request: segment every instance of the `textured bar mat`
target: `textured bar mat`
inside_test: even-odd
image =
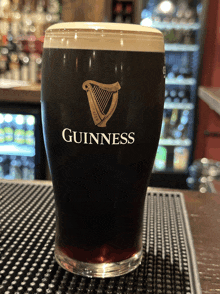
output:
[[[160,192],[147,194],[144,219],[144,234],[143,238],[144,248],[144,255],[141,265],[134,271],[121,277],[101,279],[95,278],[84,278],[65,271],[56,263],[53,256],[54,244],[55,214],[52,185],[23,184],[0,182],[0,194],[1,198],[0,207],[1,226],[0,245],[0,293],[11,294],[31,293],[78,294],[122,294],[141,293],[194,294],[201,293],[199,278],[191,234],[183,196],[179,193],[170,193]]]

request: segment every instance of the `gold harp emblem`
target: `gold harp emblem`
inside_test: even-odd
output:
[[[120,82],[118,82],[111,84],[103,84],[92,80],[88,80],[83,83],[82,87],[87,93],[88,100],[89,102],[90,108],[94,123],[96,125],[99,127],[106,127],[106,124],[113,114],[116,108],[118,101],[118,89],[119,91],[121,87],[119,83]]]

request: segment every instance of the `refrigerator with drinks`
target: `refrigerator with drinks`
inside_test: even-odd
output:
[[[28,180],[41,179],[45,179],[46,175],[45,152],[43,142],[41,127],[40,110],[39,106],[15,105],[14,103],[10,105],[0,105],[0,179],[6,179],[10,180],[19,179]]]
[[[208,4],[208,0],[158,0],[124,1],[114,0],[112,3],[112,16],[111,21],[116,22],[130,22],[152,27],[159,29],[164,34],[165,44],[166,76],[165,99],[163,120],[159,144],[152,173],[150,185],[154,186],[180,188],[187,188],[187,181],[188,167],[193,162],[194,139],[196,120],[197,91],[201,56],[201,52],[203,48],[205,20]],[[131,10],[126,8],[131,6]],[[130,12],[129,16],[127,11]]]

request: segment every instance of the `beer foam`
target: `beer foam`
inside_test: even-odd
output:
[[[127,51],[156,52],[164,52],[164,40],[163,35],[159,30],[149,27],[145,27],[140,25],[132,24],[104,23],[72,22],[63,22],[65,23],[60,23],[50,26],[46,31],[44,42],[44,48],[77,49],[100,50]]]

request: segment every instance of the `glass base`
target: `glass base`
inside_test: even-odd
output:
[[[123,275],[128,273],[134,270],[138,267],[141,262],[142,256],[142,250],[130,258],[122,261],[109,263],[89,263],[80,261],[70,258],[64,254],[58,249],[56,247],[55,252],[55,256],[56,260],[61,267],[70,272],[79,275],[92,278],[92,277],[103,278],[114,277]]]

